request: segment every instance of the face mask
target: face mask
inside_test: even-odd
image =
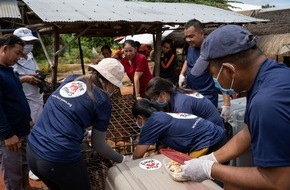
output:
[[[142,124],[143,125],[139,125],[137,121],[136,122],[137,127],[141,129],[144,125]]]
[[[120,90],[118,89],[113,90],[110,94],[109,92],[109,97],[113,96],[115,94]]]
[[[236,94],[236,92],[232,88],[234,80],[234,77],[232,80],[231,84],[230,89],[226,89],[222,87],[221,86],[219,82],[218,81],[219,76],[222,70],[223,66],[222,66],[217,76],[217,78],[213,78],[214,82],[216,88],[218,89],[224,94],[231,96],[234,94]]]
[[[156,101],[160,107],[164,108],[165,107],[169,104],[168,103],[165,99],[163,102],[159,102],[159,101],[160,95]]]
[[[222,93],[230,96],[236,93],[234,90],[235,89],[225,89],[222,87],[221,86],[219,82],[218,83],[217,79],[214,78],[215,87],[221,91]]]
[[[167,106],[168,104],[169,103],[165,100],[164,102],[157,102],[159,106],[163,108]]]
[[[23,48],[23,53],[26,54],[30,53],[33,49],[33,44],[26,44]]]
[[[118,88],[113,90],[114,91],[110,92],[108,91],[104,82],[101,78],[99,78],[99,82],[100,82],[102,86],[104,91],[108,93],[109,97],[110,97],[117,93],[119,90]]]

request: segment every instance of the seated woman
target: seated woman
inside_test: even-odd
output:
[[[209,121],[191,114],[181,113],[171,113],[161,112],[158,104],[147,99],[140,99],[133,104],[132,113],[136,119],[136,123],[141,129],[139,142],[134,151],[133,155],[133,159],[137,159],[143,157],[150,145],[154,145],[157,141],[163,145],[181,152],[189,154],[192,158],[196,158],[206,154],[208,154],[218,149],[226,143],[226,136],[223,128]]]

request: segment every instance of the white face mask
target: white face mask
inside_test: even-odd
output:
[[[142,123],[141,127],[136,120],[136,123],[137,127],[141,129],[144,125]]]
[[[33,44],[26,44],[23,49],[23,53],[26,54],[30,53],[33,49]]]
[[[116,89],[112,91],[113,92],[108,93],[110,98],[112,96],[117,93],[118,93],[119,89]]]

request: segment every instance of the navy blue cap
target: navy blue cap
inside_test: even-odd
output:
[[[215,30],[206,37],[202,43],[200,56],[197,60],[194,66],[191,71],[191,74],[195,76],[200,76],[207,68],[211,59],[215,59],[220,58],[247,50],[256,45],[257,41],[256,37],[253,38],[251,33],[243,27],[236,25],[223,25]]]

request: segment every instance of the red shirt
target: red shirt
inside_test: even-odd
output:
[[[145,93],[146,87],[148,83],[152,78],[152,75],[149,68],[148,62],[145,56],[139,53],[136,53],[135,57],[132,60],[132,65],[129,64],[129,60],[126,57],[121,60],[121,62],[124,67],[125,71],[127,74],[132,83],[134,84],[134,76],[135,72],[143,72],[143,74],[139,80],[140,84],[140,95],[143,97],[145,97]]]

